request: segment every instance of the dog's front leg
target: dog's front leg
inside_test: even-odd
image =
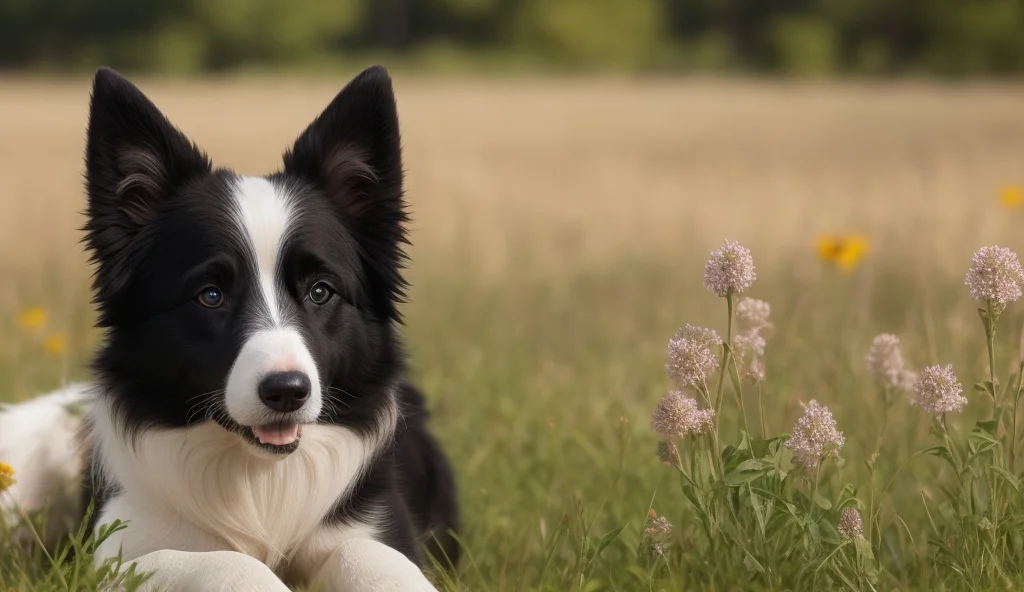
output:
[[[288,592],[288,587],[263,563],[248,555],[232,551],[192,552],[172,550],[160,550],[145,555],[131,562],[136,565],[136,572],[153,574],[141,589],[145,592],[171,591],[181,592]]]
[[[326,592],[436,592],[435,588],[426,578],[417,566],[410,561],[401,553],[379,542],[365,538],[351,538],[339,543],[317,575],[311,589]]]

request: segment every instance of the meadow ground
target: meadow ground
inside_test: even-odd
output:
[[[454,461],[463,498],[465,558],[453,588],[470,590],[739,589],[792,586],[793,579],[769,577],[701,547],[695,513],[671,471],[655,458],[656,436],[649,427],[652,408],[671,386],[664,372],[666,341],[683,322],[725,329],[725,302],[704,290],[701,279],[708,252],[730,237],[753,250],[759,276],[749,294],[772,303],[775,328],[766,347],[767,379],[761,391],[769,434],[787,432],[810,398],[829,406],[846,438],[842,467],[827,473],[821,488],[834,499],[839,483],[852,482],[863,500],[873,487],[882,508],[872,543],[883,572],[860,587],[944,589],[1010,587],[1021,575],[1001,567],[972,572],[936,559],[935,529],[943,489],[955,479],[938,458],[919,456],[895,473],[911,453],[935,443],[926,417],[904,399],[885,411],[864,369],[863,354],[877,332],[897,333],[912,366],[952,362],[965,385],[983,379],[987,362],[984,333],[962,279],[975,249],[991,243],[1024,250],[1024,211],[1006,207],[996,198],[1004,186],[1024,184],[1024,89],[998,86],[832,85],[708,81],[538,80],[433,80],[399,77],[396,83],[404,132],[409,199],[414,216],[410,303],[404,309],[417,380],[428,390],[436,432]],[[84,365],[99,336],[91,327],[87,266],[80,252],[81,169],[88,80],[49,82],[5,79],[0,91],[0,399],[18,400],[84,375]],[[219,163],[252,174],[276,169],[282,150],[340,87],[342,80],[246,79],[196,82],[138,81],[145,92]],[[670,559],[653,568],[636,554],[650,506],[676,525]],[[819,235],[846,232],[865,237],[868,254],[848,271],[820,262],[814,246]],[[1023,316],[1013,304],[1000,320],[997,367],[1016,369]],[[967,412],[950,420],[961,436],[991,409],[969,386]],[[872,485],[865,462],[875,449],[886,413],[889,427]],[[599,536],[625,525],[620,535],[596,556],[583,531]],[[735,406],[725,408],[723,439],[738,443]],[[18,315],[33,306],[47,313],[26,320]],[[843,585],[840,580],[814,580],[822,587]]]

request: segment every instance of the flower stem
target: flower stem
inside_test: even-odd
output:
[[[997,394],[994,344],[995,330],[995,319],[993,315],[992,300],[986,300],[986,309],[985,328],[989,362],[989,366],[990,382],[992,390],[992,396],[994,411],[1000,427],[1002,422],[1000,403],[1001,403]]]
[[[1024,359],[1020,363],[1017,375],[1017,384],[1014,391],[1014,402],[1011,435],[1009,450],[1009,467],[1011,473],[1015,473],[1016,443],[1016,438],[1018,409],[1022,384],[1024,380]]]
[[[727,332],[723,348],[723,353],[719,379],[715,399],[715,412],[712,424],[712,431],[714,446],[714,457],[719,470],[719,474],[724,481],[724,465],[721,459],[721,452],[719,448],[718,428],[720,419],[720,413],[722,405],[723,391],[731,350],[728,344],[732,343],[731,342],[733,309],[733,294],[731,289],[726,296],[728,312]]]
[[[720,369],[720,375],[715,398],[715,422],[717,423],[719,417],[722,404],[722,397],[725,380],[731,353],[731,347],[723,347],[722,363]],[[724,344],[727,345],[731,344],[733,313],[733,295],[731,289],[726,296],[728,312],[727,330]]]
[[[817,505],[815,500],[819,484],[820,470],[823,461],[819,459],[816,466],[814,484],[812,490],[812,494],[810,499],[811,507],[809,511],[809,515],[813,518],[815,505]]]
[[[764,413],[762,392],[760,380],[757,384],[758,398],[759,413],[760,417],[761,431],[761,435],[762,439],[766,439],[766,424],[764,418]]]

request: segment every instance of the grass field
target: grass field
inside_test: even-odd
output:
[[[677,478],[654,455],[658,439],[649,426],[651,411],[670,386],[664,370],[666,341],[683,322],[710,326],[725,334],[725,303],[703,289],[701,278],[708,253],[729,237],[752,249],[759,277],[749,294],[772,303],[775,328],[766,347],[767,379],[761,390],[769,434],[788,432],[810,398],[829,406],[846,438],[842,466],[824,472],[820,492],[835,500],[843,482],[882,508],[870,539],[882,573],[853,587],[881,589],[1007,589],[1023,582],[1020,554],[987,555],[965,537],[945,537],[943,491],[957,482],[940,458],[920,455],[896,471],[915,451],[937,443],[926,415],[903,400],[885,410],[863,366],[864,353],[876,333],[897,333],[911,366],[952,362],[971,402],[963,415],[949,418],[958,442],[992,409],[970,385],[986,377],[985,334],[962,279],[975,249],[993,243],[1024,250],[1024,211],[999,204],[1002,187],[1024,184],[1024,88],[990,86],[936,87],[908,84],[882,86],[595,80],[439,81],[396,79],[404,131],[409,199],[414,216],[410,303],[405,308],[416,377],[430,395],[435,431],[454,460],[462,495],[466,555],[453,588],[469,590],[742,589],[846,586],[840,579],[797,577],[781,563],[761,573],[732,553],[703,546],[694,508],[680,492]],[[60,82],[0,80],[0,346],[0,399],[19,400],[83,374],[98,335],[90,328],[89,271],[80,252],[81,163],[89,84],[86,79]],[[220,164],[253,174],[276,169],[282,150],[332,96],[342,82],[247,79],[197,82],[138,81],[145,92]],[[833,269],[818,259],[814,241],[830,233],[856,233],[868,241],[868,255],[849,271]],[[636,553],[651,506],[675,525],[670,553],[652,564]],[[1009,305],[997,336],[997,368],[1004,377],[1018,366],[1022,306]],[[722,443],[739,443],[736,405],[726,405]],[[32,330],[19,325],[19,313],[33,306],[46,310],[45,324]],[[889,426],[871,481],[865,462],[875,451],[885,414]],[[621,534],[596,555],[592,539],[624,525]],[[944,546],[978,562],[965,567],[941,555]]]

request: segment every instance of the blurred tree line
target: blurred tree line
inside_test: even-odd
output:
[[[0,0],[0,68],[71,70],[90,68],[103,62],[120,68],[180,73],[274,67],[329,67],[351,59],[389,58],[420,66],[497,68],[614,69],[641,71],[741,71],[797,75],[930,73],[942,75],[1009,74],[1024,71],[1024,0]]]

